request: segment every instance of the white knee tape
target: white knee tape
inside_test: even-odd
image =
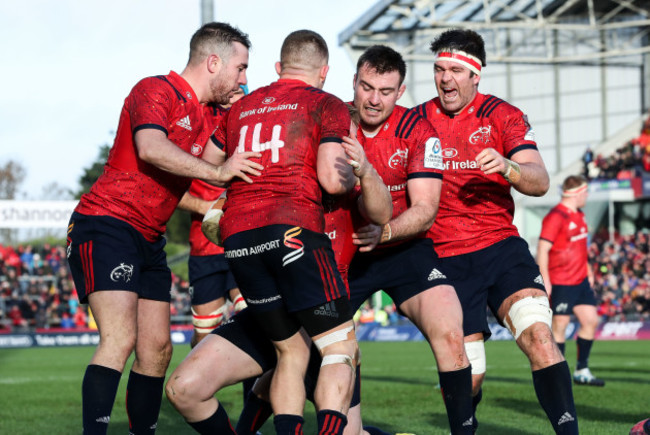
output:
[[[196,331],[196,332],[205,334],[209,333],[217,327],[223,322],[224,315],[227,309],[225,305],[207,315],[198,315],[193,308],[191,309],[192,313],[192,322]]]
[[[483,340],[477,340],[479,341],[465,342],[464,344],[467,356],[470,362],[471,366],[471,371],[472,375],[478,375],[482,374],[486,372],[486,360],[484,342]]]
[[[545,324],[551,327],[552,319],[552,313],[547,296],[538,296],[536,297],[526,297],[514,303],[509,310],[509,314],[510,322],[505,322],[508,329],[514,337],[516,341],[523,331],[535,323],[540,322]]]
[[[347,340],[348,338],[348,333],[353,330],[352,326],[338,330],[337,330],[314,341],[314,343],[321,353],[323,349],[331,344]]]
[[[353,361],[351,357],[347,355],[339,354],[328,355],[324,356],[322,360],[321,367],[332,364],[345,364],[349,366],[353,369],[356,369],[353,366]]]

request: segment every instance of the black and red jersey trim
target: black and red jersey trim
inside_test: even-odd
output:
[[[489,95],[484,101],[479,108],[476,114],[477,118],[484,117],[489,117],[496,108],[501,104],[505,102],[505,101],[499,98],[492,95]]]
[[[520,151],[528,149],[537,150],[537,148],[534,144],[530,143],[526,143],[528,144],[523,144],[518,146],[514,148],[508,153],[506,157],[510,158],[515,154]]]
[[[343,142],[342,138],[336,137],[325,137],[321,139],[320,144],[330,142],[342,143]]]
[[[155,76],[155,78],[163,81],[167,83],[174,91],[178,99],[183,101],[186,104],[187,100],[179,90],[164,76]]]
[[[148,129],[155,129],[161,131],[162,131],[167,137],[168,133],[167,129],[157,124],[143,124],[133,128],[133,134],[141,130]]]
[[[443,179],[443,174],[441,173],[429,172],[415,172],[413,173],[409,173],[407,176],[407,180],[409,179],[424,178],[430,178]]]
[[[409,137],[413,129],[417,123],[423,117],[420,114],[413,110],[407,110],[402,116],[395,131],[395,137],[406,139]]]

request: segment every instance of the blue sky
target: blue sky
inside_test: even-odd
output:
[[[4,84],[0,97],[0,166],[11,160],[22,163],[27,173],[18,199],[42,199],[43,187],[53,182],[75,190],[83,170],[95,160],[101,145],[111,143],[123,101],[134,84],[143,77],[182,70],[187,61],[190,37],[201,24],[200,0],[113,0],[109,1],[81,0],[30,0],[0,2],[0,51],[3,67],[0,73]],[[374,4],[375,0],[330,0],[319,2],[304,0],[214,0],[215,20],[229,22],[249,34],[252,42],[248,79],[251,90],[277,79],[274,68],[283,38],[291,31],[306,28],[319,32],[327,40],[330,50],[330,72],[324,89],[344,99],[351,98],[354,63],[337,43],[339,34]]]

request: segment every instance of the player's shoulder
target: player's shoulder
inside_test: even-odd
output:
[[[560,204],[559,204],[555,206],[548,212],[547,217],[549,219],[560,219],[564,220],[569,218],[570,216],[569,211]]]
[[[141,79],[134,87],[131,94],[137,93],[156,94],[167,94],[180,101],[185,102],[193,97],[186,92],[183,92],[183,86],[171,75],[155,75],[157,76],[152,76]]]
[[[418,134],[425,133],[432,133],[435,131],[430,122],[419,112],[413,108],[408,108],[396,105],[392,115],[396,122],[394,133],[395,137],[402,139],[409,139]]]
[[[477,118],[484,118],[499,117],[522,113],[521,110],[499,97],[488,94],[479,94],[479,97],[475,103],[475,109],[474,113]]]

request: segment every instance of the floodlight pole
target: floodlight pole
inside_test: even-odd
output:
[[[213,0],[201,0],[201,25],[214,21],[214,4]]]

